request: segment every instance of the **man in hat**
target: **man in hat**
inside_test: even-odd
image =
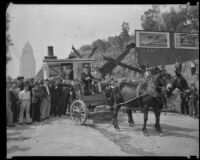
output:
[[[13,113],[13,122],[18,122],[18,117],[19,113],[17,112],[19,112],[18,103],[18,98],[17,94],[15,90],[17,86],[16,87],[16,83],[13,83],[10,89],[9,90],[9,94],[11,102],[11,109]]]
[[[37,81],[34,83],[34,87],[32,89],[32,95],[33,93],[32,100],[32,108],[31,117],[33,122],[37,121],[40,122],[40,99],[42,95],[42,92],[39,86],[39,84]]]
[[[180,57],[178,57],[180,58],[176,60],[175,67],[175,71],[179,73],[180,75],[182,72],[182,65]]]
[[[49,119],[50,115],[51,103],[51,94],[49,84],[49,80],[47,79],[46,78],[44,84],[41,88],[42,90],[41,105],[41,119],[42,121],[46,119]]]
[[[52,95],[53,93],[52,98],[52,102],[51,111],[50,111],[52,115],[57,116],[58,112],[59,104],[60,97],[62,96],[62,88],[61,84],[60,79],[61,78],[57,77],[54,85],[52,89]]]
[[[191,73],[191,75],[195,75],[196,73],[196,68],[197,66],[194,60],[193,59],[190,65]]]
[[[30,112],[30,100],[31,100],[29,88],[29,84],[27,83],[26,82],[24,90],[20,91],[19,95],[19,99],[21,103],[20,106],[20,111],[19,120],[19,124],[23,125],[21,124],[23,124],[24,110],[25,110],[26,115],[26,119],[27,123],[31,124],[29,123],[31,123],[30,115],[29,110]]]
[[[7,126],[10,127],[14,127],[13,120],[13,114],[11,110],[11,102],[9,94],[10,82],[7,82],[6,87],[6,114]]]
[[[19,89],[20,87],[20,91],[24,90],[24,77],[22,76],[18,76],[17,78],[18,84]]]
[[[92,79],[91,70],[89,66],[87,64],[84,68],[82,75],[82,80],[85,85],[85,94],[87,95],[91,95],[91,87]]]
[[[94,88],[94,92],[97,93],[102,93],[102,89],[101,84],[102,76],[100,72],[99,71],[99,67],[96,65],[95,65],[92,73],[91,74],[93,78],[93,81],[92,81]]]

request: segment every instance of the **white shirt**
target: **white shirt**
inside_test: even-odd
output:
[[[48,95],[50,95],[49,87],[45,85]]]
[[[193,63],[191,63],[191,68],[194,68],[195,66],[195,64]]]
[[[28,91],[22,90],[19,94],[19,99],[22,100],[29,100],[30,98],[30,91]]]

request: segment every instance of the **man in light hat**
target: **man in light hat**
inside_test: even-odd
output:
[[[30,115],[29,110],[30,112],[30,100],[31,100],[29,88],[29,84],[27,83],[26,82],[24,90],[22,90],[19,94],[19,99],[21,103],[20,106],[20,111],[19,120],[19,124],[21,124],[22,126],[23,122],[24,111],[25,109],[26,116],[26,120],[29,125],[31,122]]]

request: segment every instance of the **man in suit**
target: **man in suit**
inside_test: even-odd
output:
[[[51,94],[49,86],[49,80],[47,79],[45,79],[45,83],[44,84],[41,88],[43,93],[42,95],[41,102],[41,119],[42,121],[46,119],[49,119],[50,115],[49,117],[50,113],[51,105]]]
[[[24,90],[24,77],[22,76],[18,76],[17,78],[18,86],[20,89],[20,91]]]
[[[33,96],[32,97],[32,110],[31,114],[32,112],[31,117],[33,122],[36,121],[40,122],[40,98],[42,94],[42,92],[39,86],[39,83],[37,81],[34,83],[34,87],[32,89]]]
[[[57,116],[59,108],[59,101],[62,94],[62,87],[60,83],[60,79],[61,78],[57,77],[54,85],[52,89],[53,96],[51,97],[53,98],[52,101],[52,106],[51,113],[55,116]]]
[[[91,94],[91,89],[92,77],[90,68],[87,64],[87,66],[85,66],[82,74],[82,80],[85,85],[85,94],[87,95],[91,95],[92,93]]]

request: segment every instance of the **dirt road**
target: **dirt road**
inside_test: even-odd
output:
[[[144,136],[141,130],[143,122],[143,114],[139,112],[133,114],[134,120],[136,124],[134,127],[129,127],[127,121],[127,115],[119,112],[119,125],[121,129],[121,132],[116,132],[112,126],[112,122],[103,120],[102,115],[91,115],[85,126],[79,126],[74,124],[68,116],[60,118],[53,118],[44,122],[31,125],[18,126],[14,128],[7,129],[7,157],[9,158],[15,156],[189,156],[194,155],[199,157],[199,120],[187,116],[169,113],[165,116],[165,112],[161,114],[161,126],[164,132],[164,136],[158,135],[154,129],[154,123],[155,121],[154,114],[150,112],[148,122],[147,128],[149,132],[149,136]]]

